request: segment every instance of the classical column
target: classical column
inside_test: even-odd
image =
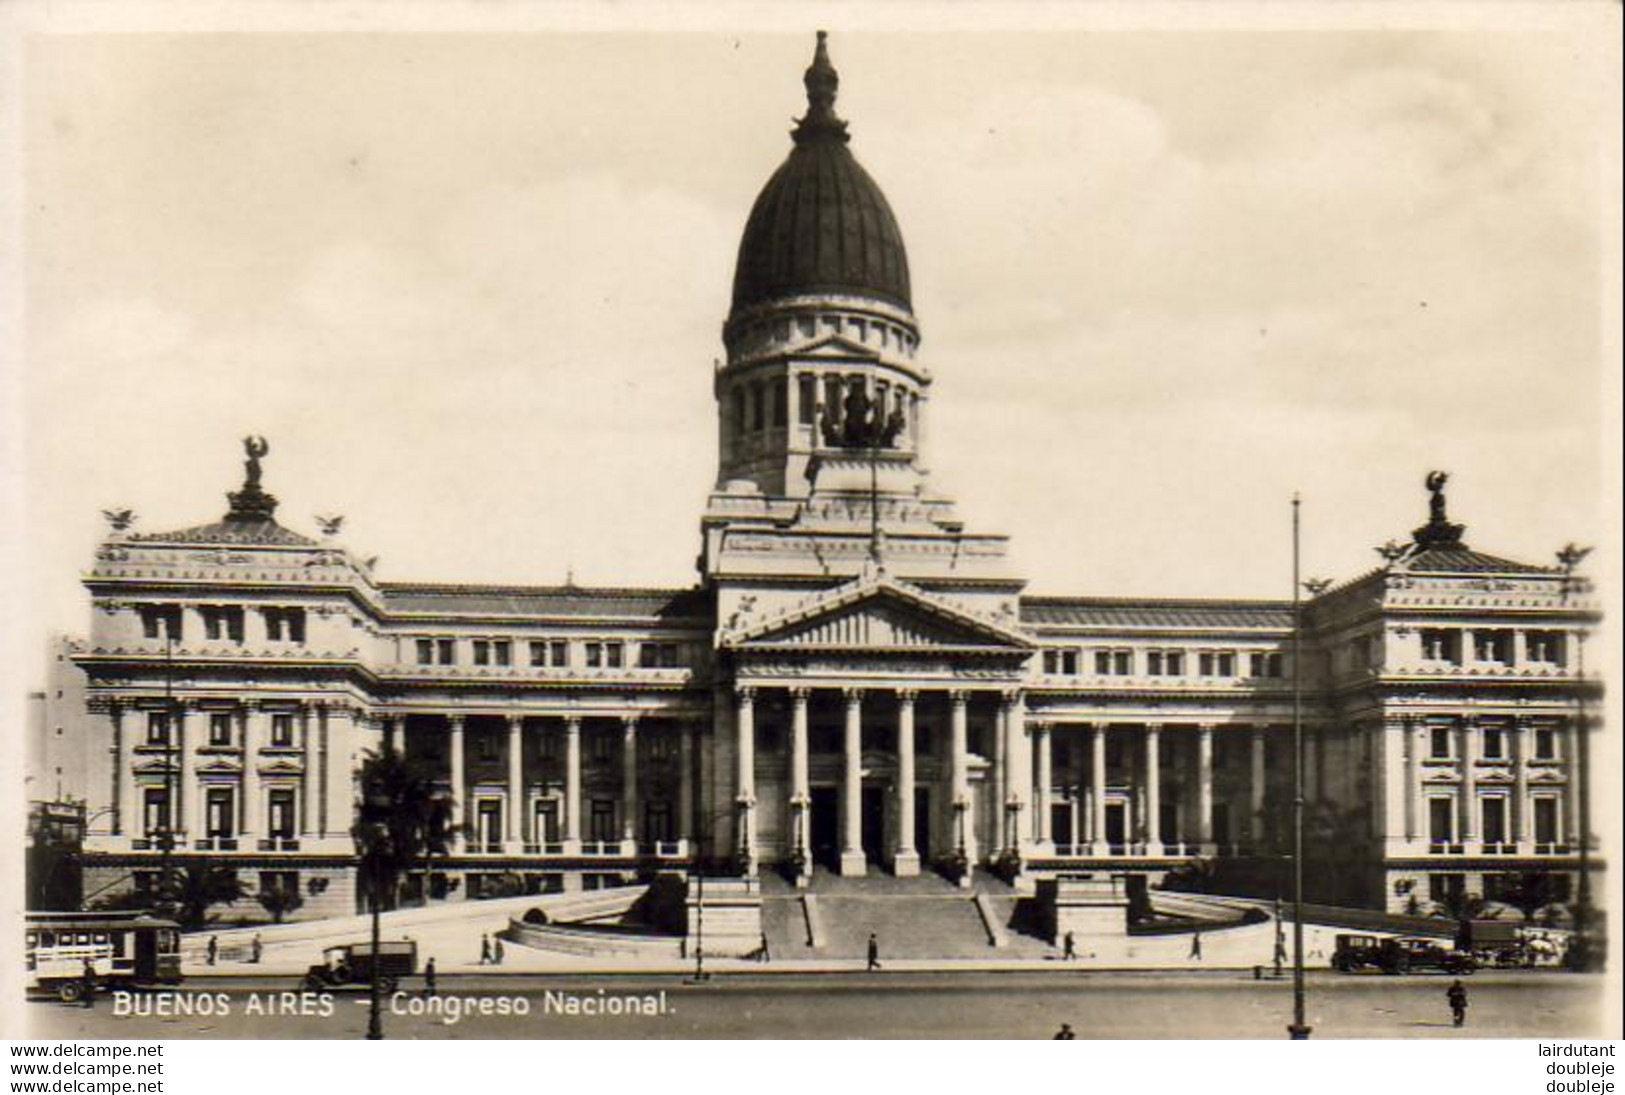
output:
[[[318,809],[312,805],[317,796],[317,769],[312,748],[311,709],[310,705],[300,702],[297,713],[299,744],[303,770],[299,785],[299,832],[302,837],[315,836],[318,830]]]
[[[1303,729],[1304,796],[1306,803],[1314,803],[1320,796],[1320,771],[1319,760],[1322,754],[1322,745],[1316,733],[1306,724]]]
[[[582,830],[581,727],[581,717],[573,714],[565,717],[565,788],[563,838],[567,852],[578,853]]]
[[[141,805],[135,774],[134,730],[126,725],[124,707],[115,701],[109,708],[109,717],[112,727],[113,748],[112,753],[115,815],[113,832],[129,837],[140,836]]]
[[[1266,837],[1266,827],[1265,808],[1266,804],[1265,727],[1256,725],[1252,728],[1251,745],[1250,796],[1251,826],[1251,836],[1256,848],[1263,845]]]
[[[1053,779],[1053,765],[1051,727],[1046,723],[1036,723],[1031,727],[1037,752],[1037,783],[1034,794],[1035,840],[1047,849],[1053,849],[1051,802]]]
[[[264,716],[262,710],[245,705],[239,711],[242,754],[241,822],[239,828],[243,849],[250,851],[258,850],[254,835],[260,828],[260,822],[264,820],[259,767],[259,750],[261,745],[260,722]]]
[[[1032,810],[1033,758],[1029,742],[1024,694],[1019,691],[1005,693],[1004,704],[1007,713],[1006,726],[1009,737],[1006,753],[1007,765],[1006,792],[1012,807],[1011,831],[1009,841],[1012,851],[1021,852],[1030,840],[1037,837],[1036,820],[1032,817],[1037,811]],[[1029,819],[1024,824],[1022,818],[1025,813]]]
[[[1580,793],[1583,774],[1580,768],[1581,743],[1580,736],[1583,731],[1580,719],[1570,717],[1565,720],[1562,751],[1563,770],[1566,776],[1562,802],[1563,815],[1561,833],[1563,840],[1577,852],[1584,843],[1589,847],[1590,834],[1587,830],[1586,819],[1581,816],[1580,803]]]
[[[1407,722],[1407,737],[1411,744],[1411,769],[1406,790],[1413,824],[1411,839],[1426,841],[1432,837],[1426,830],[1429,820],[1426,812],[1424,791],[1425,783],[1423,760],[1429,753],[1428,726],[1424,719],[1410,718]]]
[[[755,820],[754,689],[750,687],[736,687],[736,732],[737,740],[736,803],[739,813],[736,853],[746,861],[747,873],[753,874],[757,854]]]
[[[318,818],[315,831],[319,837],[325,838],[329,830],[329,808],[331,765],[330,751],[331,747],[329,712],[326,704],[318,704],[316,708],[317,740],[317,795]]]
[[[1010,715],[1007,704],[1001,701],[996,710],[993,740],[993,753],[989,775],[991,790],[990,798],[993,805],[993,840],[995,851],[1007,849],[1014,841],[1008,805],[1011,769],[1009,758],[1009,727]]]
[[[898,740],[898,774],[897,785],[898,841],[894,859],[894,874],[899,877],[916,876],[919,872],[919,858],[915,844],[915,819],[914,800],[916,777],[915,748],[915,704],[918,693],[905,689],[898,692],[899,709],[897,730]]]
[[[843,689],[845,705],[842,794],[843,839],[840,860],[841,875],[862,875],[866,873],[866,860],[862,840],[862,795],[861,774],[862,752],[862,713],[863,691],[857,688]]]
[[[327,813],[325,835],[347,842],[356,817],[356,784],[358,757],[358,711],[346,705],[333,705],[327,711],[328,750],[326,788]]]
[[[810,789],[808,708],[811,689],[798,687],[790,690],[792,704],[791,719],[791,781],[792,837],[801,862],[800,876],[810,876],[812,869],[810,831]]]
[[[1198,728],[1196,786],[1196,838],[1204,853],[1210,853],[1214,842],[1213,821],[1213,724],[1200,724]]]
[[[693,820],[694,811],[693,778],[694,755],[693,746],[693,723],[685,718],[679,724],[679,771],[678,836],[680,840],[692,842],[695,838]],[[689,848],[690,854],[694,854],[694,849]]]
[[[1101,855],[1106,849],[1107,758],[1107,737],[1109,723],[1095,723],[1091,729],[1091,758],[1090,762],[1091,794],[1091,839],[1090,854]]]
[[[634,852],[637,838],[638,780],[637,763],[637,730],[639,719],[637,715],[623,716],[622,769],[622,840],[628,851]]]
[[[1471,716],[1466,716],[1461,719],[1460,734],[1460,831],[1459,838],[1464,845],[1477,842],[1479,838],[1479,815],[1476,790],[1477,783],[1476,762],[1479,738],[1477,720]]]
[[[949,692],[950,708],[950,766],[951,808],[953,812],[952,838],[958,851],[962,851],[968,864],[976,863],[977,849],[973,803],[970,793],[968,774],[968,694],[961,689]],[[960,882],[969,886],[969,872]]]
[[[525,826],[525,792],[523,774],[523,745],[525,717],[519,713],[507,716],[507,811],[505,839],[509,851],[517,852],[522,850],[526,841]]]
[[[466,791],[464,745],[465,718],[460,713],[447,716],[449,733],[450,779],[452,799],[450,821],[453,833],[450,843],[451,850],[458,851],[465,846],[467,814],[465,803]]]
[[[1528,854],[1531,849],[1527,846],[1531,838],[1529,820],[1531,812],[1528,801],[1528,762],[1530,758],[1532,729],[1530,719],[1520,716],[1516,721],[1513,736],[1514,764],[1514,787],[1511,807],[1512,815],[1511,820],[1513,839],[1517,842],[1519,854]]]
[[[176,705],[172,712],[173,728],[179,759],[179,811],[173,826],[177,832],[186,834],[188,846],[191,840],[204,831],[204,826],[195,824],[195,807],[196,789],[195,760],[187,734],[187,710],[184,705]],[[178,842],[176,851],[185,850]]]
[[[1149,723],[1145,726],[1146,853],[1150,855],[1159,855],[1163,853],[1160,810],[1161,803],[1160,790],[1160,738],[1161,724]]]

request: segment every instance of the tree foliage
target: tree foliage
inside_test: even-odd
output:
[[[359,862],[358,879],[363,895],[377,908],[393,905],[401,880],[431,855],[446,853],[452,834],[451,818],[452,798],[438,788],[434,773],[426,765],[389,749],[366,757],[359,773],[361,801],[352,834]]]

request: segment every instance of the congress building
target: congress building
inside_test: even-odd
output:
[[[250,437],[242,479],[226,459],[206,474],[234,487],[219,519],[168,532],[139,531],[117,512],[87,571],[89,634],[60,643],[40,713],[41,758],[91,818],[84,853],[86,894],[153,887],[167,839],[176,858],[235,868],[249,888],[294,887],[306,918],[357,911],[352,834],[359,764],[388,743],[436,769],[459,827],[453,845],[410,881],[414,901],[595,888],[661,871],[777,877],[793,887],[833,875],[1001,877],[1019,886],[1066,875],[1156,885],[1171,871],[1278,863],[1289,834],[1296,690],[1300,695],[1310,847],[1343,903],[1423,912],[1520,872],[1553,872],[1572,884],[1582,858],[1586,732],[1598,728],[1582,655],[1600,608],[1574,561],[1523,563],[1478,550],[1447,510],[1445,475],[1418,468],[1417,528],[1382,547],[1371,570],[1292,601],[1029,597],[1001,534],[979,528],[926,479],[932,410],[936,387],[913,309],[905,244],[885,195],[854,157],[822,35],[788,157],[761,189],[743,233],[714,376],[719,468],[700,520],[699,575],[684,589],[382,582],[332,521],[307,533],[279,522],[270,445]]]

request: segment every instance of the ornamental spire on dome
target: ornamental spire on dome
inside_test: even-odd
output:
[[[820,29],[817,33],[817,42],[813,61],[805,72],[803,80],[808,100],[808,113],[798,121],[793,136],[797,145],[820,139],[831,139],[845,142],[850,139],[846,131],[847,123],[835,114],[834,106],[839,84],[839,77],[829,58],[826,42],[828,33]]]

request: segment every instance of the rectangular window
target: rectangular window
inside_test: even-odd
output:
[[[1481,831],[1483,842],[1491,844],[1502,844],[1508,840],[1507,823],[1507,798],[1500,796],[1490,796],[1483,800],[1481,806],[1482,827]]]
[[[1512,633],[1503,631],[1479,630],[1473,632],[1475,660],[1487,663],[1512,664]]]
[[[1504,759],[1506,755],[1505,748],[1505,731],[1499,726],[1485,726],[1482,733],[1482,748],[1481,755],[1484,759],[1495,760]]]
[[[639,658],[639,667],[644,668],[656,668],[659,664],[659,649],[658,644],[645,642],[639,644],[638,650]]]
[[[663,801],[649,801],[645,806],[644,830],[643,839],[648,842],[668,842],[676,838],[671,803]]]
[[[167,712],[149,712],[147,718],[147,731],[146,744],[158,746],[168,745],[170,740],[170,720]]]
[[[529,664],[533,667],[545,667],[547,663],[548,646],[546,641],[529,641]]]
[[[1435,759],[1449,759],[1453,754],[1453,748],[1452,744],[1453,734],[1451,728],[1444,726],[1432,726],[1429,731],[1430,749],[1430,758]]]
[[[209,745],[217,747],[228,747],[233,743],[232,724],[232,716],[230,712],[211,712],[209,716]]]
[[[663,668],[675,668],[681,665],[682,661],[680,644],[675,643],[662,643],[661,648],[661,664]]]
[[[587,668],[601,668],[603,664],[603,645],[598,642],[588,642],[584,644],[585,662]]]
[[[244,613],[242,608],[226,606],[206,606],[200,609],[203,620],[206,638],[217,641],[226,640],[241,643],[244,638]]]
[[[305,611],[300,608],[263,608],[262,612],[268,640],[301,643],[305,642]]]
[[[270,746],[288,748],[294,746],[294,717],[292,713],[284,712],[272,713],[271,723]]]
[[[1235,677],[1235,654],[1231,652],[1223,652],[1216,655],[1216,675],[1222,677]]]
[[[811,425],[815,423],[816,407],[816,378],[811,374],[801,374],[798,380],[798,422],[803,425]]]
[[[533,818],[534,820],[533,831],[535,839],[538,843],[557,843],[560,839],[559,809],[557,801],[548,799],[535,801]]]
[[[1095,654],[1095,673],[1102,676],[1110,674],[1112,661],[1111,652],[1107,651],[1097,651]]]
[[[164,639],[180,642],[183,636],[183,614],[180,606],[145,606],[140,609],[144,637],[151,639]]]
[[[1461,633],[1455,630],[1430,628],[1421,630],[1420,634],[1423,658],[1428,661],[1461,664]]]
[[[416,641],[417,661],[419,665],[430,665],[434,663],[435,646],[433,639],[421,638]]]
[[[294,790],[285,788],[271,789],[267,797],[267,835],[274,839],[292,839],[296,834],[296,799]]]
[[[1079,664],[1080,652],[1074,648],[1061,651],[1060,669],[1063,674],[1076,676],[1079,672]]]
[[[168,803],[169,797],[167,788],[145,788],[143,795],[143,829],[145,836],[150,839],[159,836],[168,830],[170,823]]]
[[[613,842],[619,839],[616,823],[616,803],[612,800],[594,799],[591,804],[590,821],[590,839],[599,842]]]
[[[437,640],[436,649],[439,664],[446,665],[456,665],[456,640],[447,638]]]
[[[498,640],[492,642],[492,652],[495,665],[499,667],[506,667],[512,665],[512,643],[506,640]]]
[[[1544,796],[1533,799],[1534,840],[1538,844],[1557,844],[1560,840],[1558,798],[1550,796]]]
[[[1454,803],[1450,797],[1437,796],[1428,798],[1430,841],[1435,844],[1454,844]]]
[[[472,641],[472,661],[475,666],[485,666],[491,664],[491,658],[490,643],[486,640],[476,640]]]
[[[1163,676],[1163,652],[1154,650],[1147,652],[1147,674],[1151,676]]]
[[[624,644],[620,642],[605,642],[604,647],[604,657],[606,668],[621,668],[623,664],[624,652]]]
[[[1132,661],[1132,651],[1116,651],[1113,655],[1113,670],[1116,675],[1130,676],[1133,670]]]
[[[1554,666],[1561,666],[1565,663],[1563,633],[1558,631],[1531,631],[1526,634],[1526,657],[1529,662]]]
[[[1556,732],[1552,727],[1546,726],[1536,727],[1534,733],[1535,759],[1542,760],[1557,760]]]
[[[233,822],[235,816],[233,791],[229,788],[211,788],[206,791],[206,836],[210,838],[231,838],[236,834]]]

